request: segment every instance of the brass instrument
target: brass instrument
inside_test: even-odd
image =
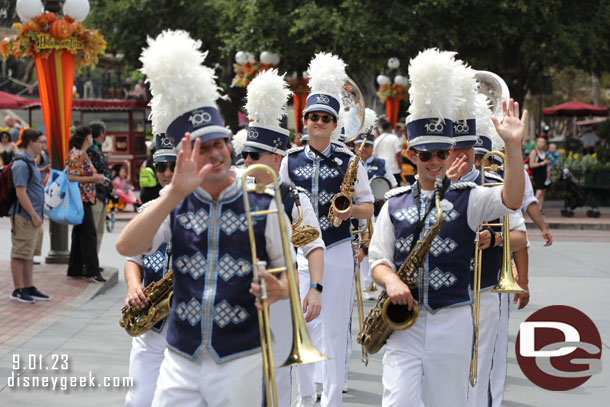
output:
[[[414,325],[417,320],[420,308],[415,300],[411,311],[408,310],[408,305],[393,305],[384,289],[379,296],[375,305],[364,321],[364,328],[358,336],[358,343],[362,344],[370,354],[377,353],[385,343],[393,330],[405,330]],[[423,266],[433,241],[439,233],[443,219],[443,212],[440,204],[442,187],[442,179],[438,176],[435,183],[435,194],[436,220],[433,226],[418,241],[396,273],[401,280],[412,290],[417,290],[418,282],[415,274],[419,269],[419,284],[423,285],[424,273]]]
[[[322,361],[328,359],[313,346],[304,321],[291,253],[292,248],[285,230],[284,211],[277,176],[271,168],[263,164],[256,164],[249,167],[243,174],[241,178],[245,212],[247,223],[252,257],[253,271],[253,280],[261,285],[261,296],[258,300],[262,306],[262,310],[258,310],[258,315],[265,384],[265,393],[268,407],[277,406],[277,394],[275,378],[275,368],[272,350],[272,340],[269,316],[269,308],[265,280],[259,277],[259,271],[266,268],[266,263],[258,260],[253,225],[253,217],[270,215],[275,213],[278,217],[285,261],[285,266],[266,270],[270,273],[276,273],[287,272],[292,319],[293,343],[290,355],[282,366],[291,366]],[[251,210],[247,192],[249,187],[245,184],[248,174],[255,171],[265,171],[272,179],[276,208],[256,211]],[[263,193],[267,187],[262,184],[257,184],[250,188],[256,193]]]
[[[121,309],[122,316],[119,322],[120,326],[124,328],[129,335],[134,337],[143,334],[163,319],[169,315],[173,296],[173,270],[169,270],[160,280],[151,283],[145,287],[144,292],[148,300],[144,308],[128,307],[126,306]]]
[[[366,142],[366,137],[362,142],[354,158],[350,161],[340,188],[340,192],[334,195],[332,199],[331,206],[329,210],[328,217],[331,225],[335,227],[339,227],[343,221],[334,214],[342,214],[350,211],[352,204],[352,196],[354,192],[354,184],[357,178],[358,168],[362,150]]]
[[[491,104],[490,108],[493,116],[497,118],[500,123],[503,119],[502,104],[503,100],[508,103],[510,95],[509,90],[504,80],[495,73],[487,71],[475,71],[475,78],[478,84],[478,92],[486,96],[490,100]]]
[[[312,242],[317,239],[319,235],[319,231],[314,227],[310,225],[306,225],[300,226],[302,222],[303,218],[299,196],[298,191],[293,191],[291,188],[291,192],[298,212],[298,218],[296,222],[292,224],[292,235],[291,242],[295,248],[301,247],[307,244]]]
[[[354,274],[355,292],[357,307],[359,328],[362,332],[364,325],[364,315],[362,291],[362,286],[360,274],[360,262],[357,260],[356,256],[358,248],[369,243],[371,238],[373,229],[372,222],[369,218],[365,227],[361,229],[354,230],[352,226],[353,239],[351,240],[354,258]],[[368,364],[368,354],[363,344],[361,345],[362,359],[361,359],[366,367]],[[364,233],[368,232],[368,238],[363,238]]]
[[[473,301],[472,312],[475,329],[474,340],[473,353],[470,366],[470,383],[473,388],[476,384],[477,380],[478,360],[479,320],[480,308],[480,290],[482,266],[482,251],[479,246],[479,234],[483,225],[478,227],[475,243],[474,267],[473,286]],[[515,281],[512,272],[511,261],[510,242],[509,215],[504,215],[501,223],[488,223],[484,226],[502,226],[503,247],[502,264],[500,277],[497,284],[491,291],[498,293],[526,293],[527,291],[521,288]],[[481,161],[481,186],[496,186],[503,185],[503,182],[485,182],[485,171],[498,171],[503,166],[493,163],[486,165],[487,161],[493,156],[497,156],[504,162],[505,158],[504,153],[493,151],[484,155]]]

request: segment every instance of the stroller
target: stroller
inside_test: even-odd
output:
[[[564,201],[564,209],[561,210],[561,216],[568,217],[574,217],[574,209],[580,207],[585,206],[587,199],[587,197],[582,187],[570,171],[569,169],[565,168],[562,171],[562,175],[560,181],[564,187],[566,193]],[[587,217],[598,218],[602,215],[596,206],[590,205],[592,207],[586,213]]]

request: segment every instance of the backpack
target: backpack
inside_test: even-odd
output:
[[[32,171],[31,167],[23,157],[17,156],[7,165],[2,168],[0,172],[0,217],[9,216],[9,212],[14,203],[18,201],[12,175],[12,165],[17,161],[25,161],[29,171],[28,185],[31,180],[32,175]]]

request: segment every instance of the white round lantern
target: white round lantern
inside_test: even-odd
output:
[[[263,51],[262,53],[261,51],[260,58],[259,56],[261,62],[266,65],[271,65],[273,61],[273,54],[267,51]]]
[[[248,62],[254,64],[256,62],[254,54],[250,53],[251,52],[246,52],[247,63]]]
[[[66,0],[64,4],[63,9],[64,15],[68,15],[78,22],[83,21],[87,16],[90,10],[90,6],[88,0]]]
[[[303,71],[302,76],[305,79],[310,79],[310,77],[307,71]]]
[[[235,60],[237,64],[242,65],[246,63],[248,59],[246,53],[242,51],[238,51],[235,55]]]
[[[408,82],[406,77],[405,77],[401,75],[396,75],[394,78],[394,83],[395,83],[402,86],[406,86]]]
[[[279,65],[280,59],[280,58],[278,54],[272,53],[272,65],[276,66]]]
[[[400,62],[398,58],[394,57],[392,57],[388,59],[388,63],[387,64],[389,69],[396,69],[400,66]]]
[[[18,0],[16,4],[16,11],[18,15],[22,21],[26,21],[31,19],[43,13],[44,9],[43,4],[41,0]]]
[[[378,78],[377,76],[376,80],[379,85],[389,85],[391,82],[390,78],[384,75],[378,75]]]

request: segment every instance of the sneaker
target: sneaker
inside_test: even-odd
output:
[[[348,383],[346,382],[344,382],[342,390],[342,393],[348,393],[349,389],[348,387]]]
[[[296,407],[313,407],[316,401],[316,396],[314,393],[313,395],[301,397],[298,400]]]
[[[24,303],[28,303],[32,304],[36,302],[35,299],[30,296],[25,289],[15,289],[12,293],[10,297],[10,299],[16,301]]]
[[[69,279],[84,279],[88,277],[83,274],[68,274],[67,277]]]
[[[50,296],[46,295],[39,291],[36,287],[32,286],[33,287],[28,287],[24,289],[34,300],[50,301]]]
[[[91,281],[94,283],[105,283],[107,280],[102,277],[99,273],[91,277]]]

